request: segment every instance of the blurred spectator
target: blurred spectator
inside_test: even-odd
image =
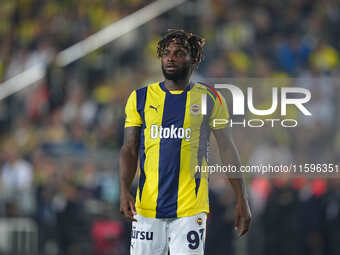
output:
[[[303,216],[301,219],[301,226],[304,232],[303,241],[303,249],[304,254],[326,254],[326,239],[327,235],[326,230],[326,219],[325,215],[326,209],[326,196],[327,184],[325,180],[321,179],[315,179],[310,182],[309,192],[305,190],[304,198],[301,202],[302,208],[301,206],[302,211],[301,212]]]
[[[336,49],[335,49],[329,45],[327,45],[324,41],[320,41],[318,44],[317,48],[315,50],[312,54],[310,60],[313,67],[321,71],[329,71],[334,70],[337,66],[339,62],[339,55]]]
[[[262,219],[265,239],[264,248],[264,254],[275,254],[280,255],[293,254],[302,254],[302,249],[301,238],[302,233],[301,224],[299,224],[299,215],[301,214],[300,210],[298,192],[285,180],[278,179],[274,181],[272,189],[262,215]]]
[[[234,217],[233,213],[234,207],[234,199],[232,195],[232,190],[229,188],[226,189],[226,183],[223,179],[219,179],[212,183],[210,192],[209,197],[210,202],[212,206],[211,213],[208,218],[207,225],[206,250],[206,254],[210,255],[216,254],[216,255],[225,253],[225,251],[232,255],[234,254],[234,247],[233,243],[234,235],[233,229],[234,221]]]
[[[13,142],[9,142],[5,147],[3,152],[5,156],[5,164],[3,165],[1,174],[2,194],[3,200],[11,203],[12,206],[16,206],[24,215],[29,215],[33,212],[34,208],[33,191],[32,179],[33,173],[32,165],[21,157],[16,146]],[[10,204],[6,205],[10,206]]]
[[[310,45],[306,42],[300,39],[297,32],[290,32],[287,37],[288,38],[279,44],[277,51],[278,62],[281,68],[286,72],[292,75],[296,75],[298,70],[300,70],[304,68],[308,62],[309,57],[311,50]]]
[[[77,189],[75,185],[71,183],[64,183],[62,189],[63,187],[63,193],[65,197],[65,206],[61,208],[57,215],[57,221],[58,241],[60,249],[59,255],[60,254],[78,255],[83,254],[91,254],[91,250],[90,231],[91,222],[89,216],[86,212],[84,205],[81,200],[81,191]]]

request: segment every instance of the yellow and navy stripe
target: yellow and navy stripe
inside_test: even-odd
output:
[[[138,183],[139,189],[139,197],[141,200],[142,193],[146,178],[144,166],[145,162],[146,155],[145,154],[145,137],[144,133],[146,126],[145,119],[145,115],[144,111],[146,100],[147,86],[136,91],[137,110],[141,117],[143,121],[143,122],[140,135],[140,146],[139,150],[140,158],[140,172],[139,185]]]
[[[178,196],[179,174],[180,170],[181,148],[182,139],[178,138],[176,139],[162,139],[160,143],[159,158],[159,169],[158,194],[156,212],[156,218],[177,217],[177,204]],[[173,125],[176,127],[183,127],[186,106],[187,94],[190,87],[189,85],[182,94],[171,94],[165,87],[163,81],[159,85],[166,94],[164,105],[162,124],[163,128],[169,127]]]

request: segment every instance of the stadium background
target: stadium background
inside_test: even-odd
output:
[[[7,98],[0,101],[0,216],[0,232],[0,254],[27,254],[23,251],[5,252],[11,249],[20,249],[10,228],[19,218],[30,219],[33,227],[26,234],[30,237],[37,230],[39,254],[128,254],[129,245],[128,238],[129,224],[120,217],[117,172],[117,153],[122,143],[125,100],[132,90],[161,78],[160,64],[156,56],[156,43],[168,28],[181,28],[206,37],[205,60],[199,67],[196,77],[246,77],[279,78],[290,77],[339,78],[340,22],[340,3],[335,0],[317,1],[313,0],[263,1],[199,0],[184,3],[79,60],[62,68],[54,60],[48,65],[45,78]],[[247,237],[237,242],[232,229],[234,198],[231,191],[226,189],[219,178],[211,182],[212,213],[208,225],[206,254],[274,254],[278,255],[295,254],[331,255],[339,254],[340,228],[340,182],[336,179],[272,179],[254,178],[248,180],[254,218],[252,229]],[[99,30],[147,5],[152,1],[130,0],[0,0],[0,79],[4,81],[43,61],[54,58],[56,53],[86,38]],[[244,163],[278,157],[296,160],[324,159],[334,163],[340,161],[340,104],[338,99],[340,88],[334,83],[316,83],[312,96],[317,98],[315,108],[320,110],[313,116],[314,124],[306,125],[294,139],[288,134],[262,137],[260,142],[252,143],[253,139],[259,139],[254,132],[247,134],[247,139],[236,133],[235,139]],[[36,243],[34,237],[23,242]]]

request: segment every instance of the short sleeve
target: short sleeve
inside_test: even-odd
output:
[[[212,129],[221,129],[227,127],[229,123],[229,113],[227,104],[225,98],[218,92],[219,98],[220,96],[221,102],[216,96],[216,101],[215,99],[214,105],[210,118],[209,124]],[[222,105],[221,103],[222,101]],[[215,119],[215,123],[214,121]]]
[[[129,127],[136,126],[141,127],[143,123],[142,119],[140,115],[137,110],[137,102],[136,91],[133,91],[130,95],[127,101],[127,103],[125,109],[126,118],[125,121],[125,127]]]

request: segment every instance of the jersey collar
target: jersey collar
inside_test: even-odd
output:
[[[165,86],[164,81],[161,81],[159,84],[160,88],[165,92],[172,95],[177,95],[175,94],[171,94],[167,88]],[[184,93],[185,93],[190,90],[191,90],[191,89],[194,85],[194,83],[190,81],[188,86],[187,86],[183,92]],[[179,94],[180,95],[183,93]]]

